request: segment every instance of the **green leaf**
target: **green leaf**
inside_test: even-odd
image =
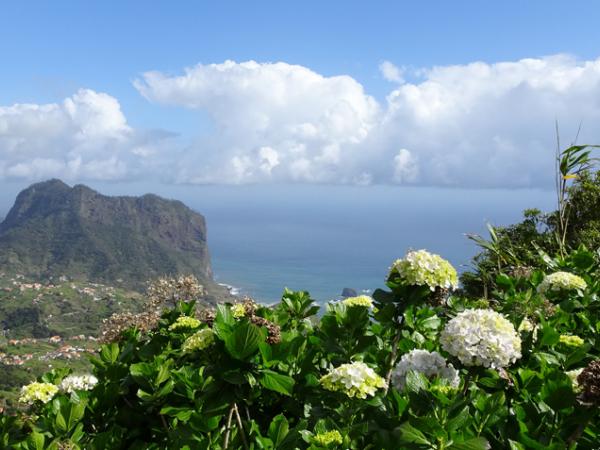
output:
[[[477,438],[468,439],[461,443],[455,443],[448,447],[448,450],[487,450],[491,448],[491,447],[487,440],[482,437],[475,437]]]
[[[247,322],[242,322],[235,327],[232,333],[225,337],[225,346],[230,355],[236,359],[245,360],[252,356],[258,349],[259,344],[263,338],[262,334],[259,328]]]
[[[43,434],[33,431],[32,431],[27,440],[27,446],[33,450],[44,450],[45,448],[44,443],[45,445],[45,438]]]
[[[461,428],[466,424],[471,417],[470,415],[469,406],[466,406],[456,414],[453,418],[448,421],[447,426],[448,430],[452,432]]]
[[[55,428],[61,432],[62,433],[66,433],[68,428],[67,429],[67,424],[66,420],[61,412],[59,411],[56,415],[54,422]]]
[[[287,435],[289,431],[289,424],[286,418],[281,414],[274,417],[269,427],[268,434],[269,438],[274,442],[275,447],[279,446],[284,440]]]
[[[526,450],[526,447],[520,443],[517,442],[509,439],[509,442],[508,440],[510,450]]]
[[[160,410],[160,414],[169,416],[174,417],[183,422],[187,422],[195,411],[187,407],[179,407],[165,406]]]
[[[553,346],[558,342],[560,337],[560,333],[556,331],[556,329],[548,325],[544,325],[542,332],[542,335],[540,339],[540,346]]]
[[[280,374],[271,370],[263,370],[260,380],[261,385],[267,389],[286,395],[291,396],[295,382],[294,379],[286,375]]]
[[[109,363],[114,364],[118,359],[120,351],[119,347],[117,343],[113,343],[104,345],[103,344],[100,354],[102,360]]]
[[[406,376],[406,388],[408,391],[418,393],[427,389],[427,379],[422,373],[410,370]]]
[[[411,443],[428,445],[432,445],[431,443],[422,432],[412,426],[408,421],[399,426],[399,429],[401,433],[400,442],[405,443]]]

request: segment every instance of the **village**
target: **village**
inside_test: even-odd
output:
[[[11,374],[5,381],[9,384],[17,372],[28,378],[35,377],[49,369],[68,365],[72,367],[88,367],[88,357],[96,353],[99,346],[97,339],[102,321],[113,313],[129,309],[135,309],[141,298],[140,294],[97,283],[74,280],[66,276],[50,277],[42,282],[18,273],[9,274],[5,272],[0,272],[0,363],[0,373]],[[1,384],[0,391],[8,388]]]
[[[59,336],[54,336],[47,338],[35,338],[9,339],[7,342],[7,350],[12,352],[6,353],[0,350],[0,364],[11,366],[22,366],[27,362],[34,359],[41,361],[47,362],[58,359],[69,360],[79,359],[86,354],[95,354],[97,345],[96,347],[97,338],[91,336],[79,335],[65,339]],[[28,348],[40,346],[40,344],[49,344],[57,348],[41,353],[20,353],[23,347]]]

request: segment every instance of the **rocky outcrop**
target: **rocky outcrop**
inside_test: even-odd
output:
[[[114,197],[105,196],[83,185],[71,187],[59,180],[51,180],[32,185],[18,195],[14,205],[0,225],[0,269],[36,277],[63,276],[109,284],[123,284],[135,288],[143,287],[147,280],[164,275],[193,274],[203,283],[212,283],[205,219],[179,201],[169,200],[150,194],[139,197],[118,196]]]

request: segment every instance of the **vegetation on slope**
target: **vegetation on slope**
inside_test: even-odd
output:
[[[83,185],[70,187],[57,179],[31,185],[19,194],[13,206],[0,226],[0,265],[3,271],[44,280],[50,277],[56,278],[64,275],[76,280],[89,281],[143,291],[148,280],[164,276],[192,274],[202,281],[213,301],[227,297],[227,290],[213,283],[207,241],[207,233],[204,217],[188,208],[183,203],[148,194],[141,197],[111,197],[102,195]]]

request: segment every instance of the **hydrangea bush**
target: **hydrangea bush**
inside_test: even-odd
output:
[[[168,291],[170,300],[159,313],[154,301],[147,315],[153,320],[113,320],[114,328],[104,332],[105,344],[92,360],[94,373],[82,375],[59,369],[22,388],[20,412],[0,417],[0,448],[29,449],[207,449],[216,450],[235,449],[378,449],[511,449],[595,449],[600,441],[600,298],[595,277],[600,267],[594,253],[578,250],[573,256],[550,261],[552,273],[560,269],[586,277],[586,288],[560,289],[560,301],[549,306],[541,288],[544,272],[532,270],[526,277],[501,274],[490,298],[468,298],[456,292],[442,302],[430,301],[437,291],[456,288],[456,271],[441,257],[419,250],[394,263],[384,289],[377,289],[371,297],[361,296],[330,303],[322,313],[308,293],[285,290],[280,304],[270,308],[248,300],[209,308],[196,304],[191,294]]]

